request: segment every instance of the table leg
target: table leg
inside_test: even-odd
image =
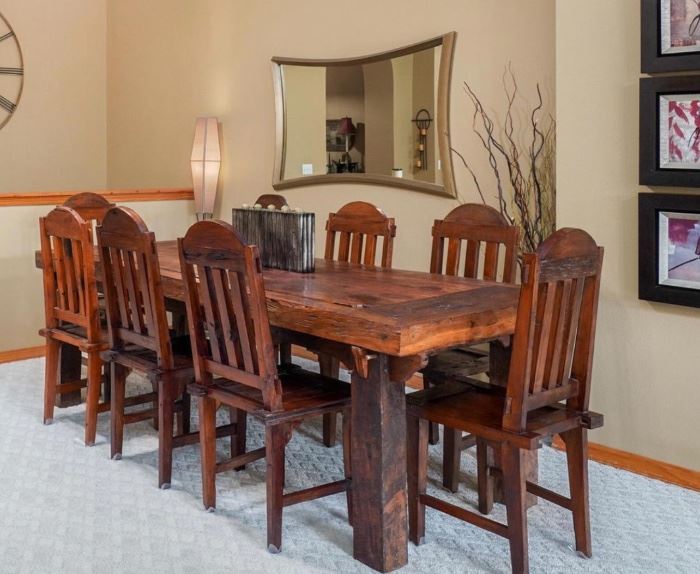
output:
[[[353,526],[353,554],[356,559],[381,572],[389,572],[407,564],[406,418],[404,386],[390,381],[388,356],[379,355],[368,360],[366,378],[354,371],[352,377],[352,438]]]
[[[63,343],[61,346],[59,358],[59,384],[78,381],[81,377],[81,363],[82,357],[78,348],[72,345]],[[63,408],[77,405],[81,403],[81,394],[79,390],[74,392],[59,394],[57,392],[55,403],[57,407]]]

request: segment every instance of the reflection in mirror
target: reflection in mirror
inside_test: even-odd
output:
[[[418,45],[370,57],[336,61],[273,59],[278,101],[278,140],[275,185],[277,189],[314,183],[345,182],[349,181],[385,184],[453,195],[453,178],[449,156],[448,114],[449,86],[453,33]],[[444,43],[445,37],[450,39],[449,46]]]

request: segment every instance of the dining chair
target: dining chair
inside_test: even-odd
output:
[[[460,205],[449,212],[444,219],[435,221],[432,230],[432,244],[430,268],[431,273],[510,283],[515,283],[519,235],[519,227],[511,225],[501,213],[492,207],[481,204],[470,203]],[[441,352],[431,357],[427,366],[422,371],[425,388],[451,381],[467,382],[474,375],[489,372],[489,353],[474,346],[463,346]],[[463,437],[460,431],[445,426],[443,434],[443,485],[454,493],[458,490],[461,450],[475,445],[475,437],[467,435]],[[429,444],[438,443],[438,424],[430,423]]]
[[[336,213],[330,213],[326,225],[326,238],[324,258],[330,261],[337,261],[392,268],[393,243],[396,233],[395,220],[386,216],[382,210],[367,202],[355,201],[345,205]],[[323,419],[323,441],[326,446],[331,447],[335,445],[337,430],[337,414],[326,414]],[[338,378],[340,365],[337,359],[329,355],[318,354],[320,368],[322,373],[333,378]]]
[[[99,353],[106,347],[100,327],[97,287],[95,273],[93,243],[89,224],[71,207],[59,206],[40,219],[41,251],[45,309],[45,326],[39,333],[46,338],[43,424],[50,424],[53,420],[56,394],[79,392],[83,388],[87,387],[84,441],[89,447],[95,443],[98,412],[108,410],[109,404],[99,402],[101,381],[102,364]],[[71,345],[87,355],[87,378],[59,383],[59,364],[62,345]]]
[[[108,210],[116,206],[104,197],[105,196],[92,192],[82,192],[71,196],[62,204],[77,211],[83,219],[90,224],[92,229],[93,223],[97,224],[101,223]]]
[[[195,380],[188,338],[171,339],[167,319],[155,237],[135,211],[124,207],[116,207],[109,210],[97,230],[97,237],[103,272],[103,283],[106,302],[109,348],[101,353],[102,359],[110,365],[111,393],[111,458],[120,459],[122,455],[124,425],[155,418],[159,435],[158,460],[158,483],[160,488],[169,488],[171,482],[173,448],[198,442],[198,432],[190,433],[190,399],[185,386]],[[136,371],[152,384],[153,392],[125,398],[127,375]],[[238,440],[235,421],[218,432],[231,435],[231,441]],[[150,403],[152,408],[125,412],[126,407]],[[173,434],[174,418],[178,430]]]
[[[276,209],[280,209],[285,206],[288,206],[288,203],[285,197],[279,194],[264,194],[255,199],[255,204],[260,204],[263,208],[267,208],[269,205],[273,205]]]
[[[269,552],[276,553],[281,549],[283,507],[345,491],[348,497],[348,510],[350,516],[350,392],[349,385],[292,365],[277,367],[267,311],[261,263],[257,247],[245,244],[233,227],[225,222],[212,220],[195,223],[179,241],[179,252],[184,285],[196,380],[189,388],[199,399],[199,410],[203,500],[206,509],[214,509],[216,504],[215,474],[237,468],[262,457],[266,457],[267,519],[267,544]],[[304,420],[339,409],[343,411],[345,479],[291,493],[284,494],[285,447],[296,427]],[[265,427],[265,447],[250,452],[233,456],[229,460],[216,462],[215,413],[219,405],[226,405],[257,418]]]
[[[408,397],[408,462],[409,536],[416,545],[423,542],[425,534],[425,505],[509,539],[513,573],[528,572],[526,492],[568,509],[573,515],[576,551],[591,557],[591,544],[588,491],[588,430],[602,426],[603,416],[588,410],[591,384],[591,373],[603,251],[585,231],[568,228],[556,232],[540,245],[536,253],[525,255],[522,281],[509,375],[505,393],[463,384],[449,383],[414,393]],[[426,494],[427,470],[428,421],[433,421],[476,435],[478,449],[493,448],[495,461],[479,474],[479,509],[482,514],[491,513],[493,476],[502,476],[507,519],[504,524]],[[527,480],[523,455],[540,447],[542,441],[559,434],[566,448],[570,495],[564,496]]]

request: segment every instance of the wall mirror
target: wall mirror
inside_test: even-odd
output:
[[[450,153],[449,118],[449,96],[455,33],[451,33],[403,48],[368,56],[336,60],[310,60],[276,57],[272,60],[276,102],[276,153],[273,187],[278,190],[299,186],[339,182],[368,183],[398,187],[455,197],[454,177]]]

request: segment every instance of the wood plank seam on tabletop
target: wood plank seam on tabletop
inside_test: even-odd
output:
[[[189,188],[151,188],[145,189],[103,190],[91,190],[69,191],[13,193],[0,194],[0,207],[16,207],[25,206],[56,205],[61,204],[73,195],[86,191],[99,194],[113,201],[128,202],[194,200],[193,189]]]

